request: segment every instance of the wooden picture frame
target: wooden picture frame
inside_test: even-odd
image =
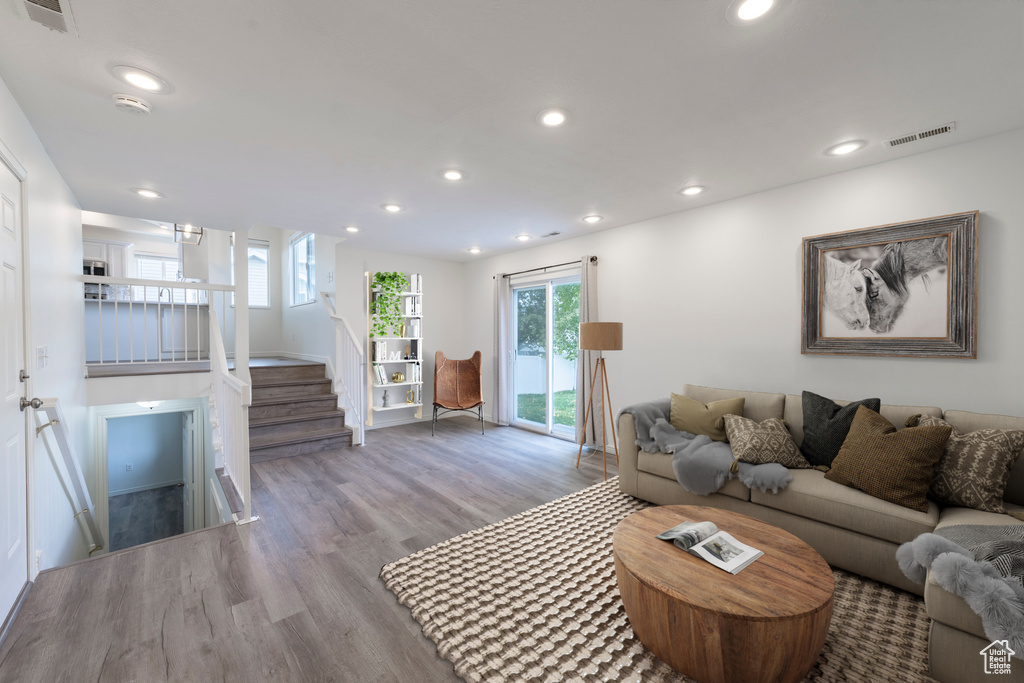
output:
[[[801,352],[805,354],[826,354],[953,358],[976,358],[978,210],[976,211],[803,238],[802,247],[803,266]]]

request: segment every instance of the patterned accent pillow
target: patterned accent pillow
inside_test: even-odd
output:
[[[881,408],[880,398],[871,398],[853,402],[845,406],[841,406],[829,399],[805,390],[802,395],[804,439],[800,448],[808,462],[814,466],[830,466],[842,447],[858,409],[862,405],[877,413]]]
[[[724,399],[706,404],[688,397],[672,393],[671,398],[669,421],[675,429],[698,435],[706,435],[717,441],[723,442],[727,441],[723,418],[727,414],[742,414],[744,408],[745,398]]]
[[[953,430],[944,451],[935,469],[928,496],[942,505],[963,507],[997,513],[1004,513],[1003,496],[1011,470],[1024,448],[1024,430],[984,429],[964,434],[943,420],[932,416],[922,415],[917,420],[918,426],[949,426]]]
[[[899,431],[884,417],[864,406],[859,406],[848,435],[825,478],[840,484],[861,490],[870,495],[921,512],[929,511],[926,497],[932,478],[935,464],[942,456],[951,431],[950,426],[927,426],[909,427]]]
[[[734,457],[738,460],[753,464],[778,463],[788,468],[808,469],[812,467],[801,454],[782,419],[770,418],[759,423],[751,419],[736,415],[726,414],[724,418],[726,432]]]

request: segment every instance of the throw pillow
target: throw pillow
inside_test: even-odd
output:
[[[951,426],[952,432],[934,472],[928,497],[943,505],[971,508],[994,513],[1004,513],[1003,496],[1011,470],[1024,448],[1024,431],[1003,429],[985,429],[964,433]],[[946,421],[932,416],[923,415],[918,417],[916,424],[920,426],[950,426]]]
[[[706,405],[697,400],[671,393],[670,422],[675,429],[698,435],[706,435],[717,441],[726,442],[727,438],[724,426],[724,414],[742,414],[745,402],[744,398],[726,399],[712,402]]]
[[[858,408],[862,405],[877,413],[881,408],[880,398],[864,399],[842,406],[829,399],[805,390],[802,397],[804,439],[801,448],[804,457],[814,466],[830,466],[842,447]]]
[[[777,463],[789,468],[799,468],[804,469],[812,467],[800,453],[783,420],[776,418],[769,418],[759,423],[751,419],[727,413],[724,417],[726,433],[735,459],[753,464]]]
[[[847,437],[825,478],[863,491],[875,497],[922,512],[927,512],[928,508],[926,497],[932,478],[934,467],[942,455],[952,429],[948,426],[926,426],[910,427],[899,431],[881,415],[861,405],[857,411]]]

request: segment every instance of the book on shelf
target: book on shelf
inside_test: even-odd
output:
[[[657,535],[658,539],[670,541],[680,548],[706,561],[715,566],[736,575],[762,555],[762,551],[740,542],[728,533],[719,530],[713,522],[685,522]]]

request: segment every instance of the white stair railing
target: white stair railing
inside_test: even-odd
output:
[[[248,410],[252,400],[251,385],[230,374],[227,363],[225,348],[221,336],[216,311],[210,310],[210,358],[212,381],[213,410],[211,414],[211,425],[214,431],[213,438],[215,449],[219,456],[217,465],[222,465],[234,488],[240,503],[240,510],[236,515],[236,522],[243,525],[259,518],[252,516],[251,506]]]
[[[94,508],[74,446],[70,439],[66,420],[56,398],[42,399],[42,405],[36,412],[44,414],[47,421],[35,429],[38,436],[46,427],[51,427],[64,470],[56,468],[59,477],[63,480],[74,510],[74,516],[84,522],[85,530],[89,537],[89,555],[104,547],[103,537],[95,519]]]
[[[225,327],[220,328],[222,339],[231,338],[234,332],[233,286],[206,283],[92,276],[82,276],[85,326],[84,333],[87,365],[178,364],[205,362],[209,357],[209,313],[217,310]]]
[[[328,292],[321,292],[321,300],[329,316],[335,322],[335,357],[332,366],[334,370],[334,389],[343,403],[342,407],[346,412],[346,423],[353,431],[352,445],[363,445],[365,432],[363,409],[366,404],[365,395],[365,355],[360,342],[345,318],[338,314]]]

